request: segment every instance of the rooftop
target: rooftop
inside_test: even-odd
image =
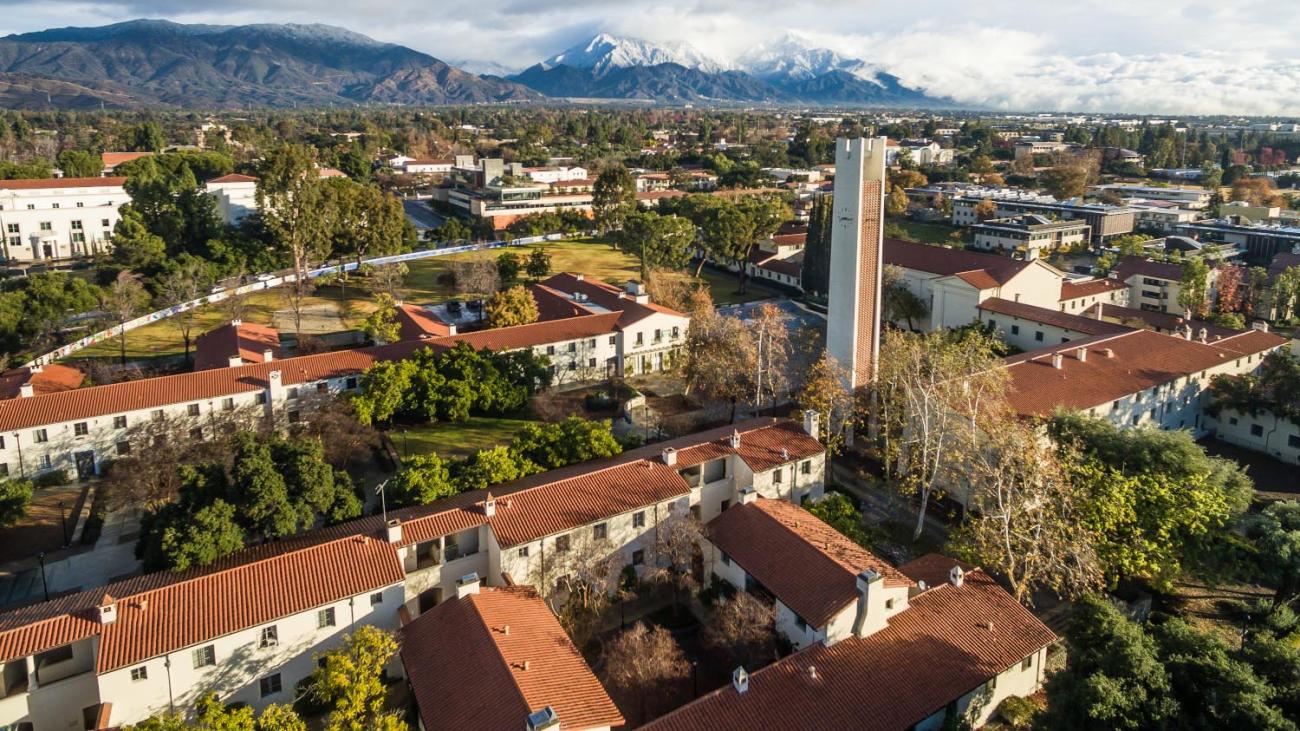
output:
[[[238,356],[242,364],[260,363],[265,361],[265,351],[270,350],[273,359],[278,360],[282,355],[278,330],[269,326],[236,320],[203,334],[196,339],[194,369],[201,370],[230,367],[230,358]]]
[[[1109,292],[1127,289],[1127,285],[1118,279],[1110,278],[1099,278],[1087,280],[1077,281],[1062,280],[1060,300],[1066,301],[1083,297],[1098,295]]]
[[[493,730],[523,727],[528,714],[550,706],[556,711],[563,729],[584,729],[619,726],[626,722],[544,601],[529,587],[489,589],[441,603],[402,629],[402,658],[425,729]]]
[[[1129,331],[1133,329],[1124,325],[1095,318],[1087,317],[1000,298],[989,298],[979,303],[978,308],[987,312],[1014,317],[1089,335],[1115,334]]]
[[[126,177],[93,177],[71,178],[65,177],[63,178],[4,180],[0,180],[0,190],[34,190],[71,188],[120,187],[125,183]]]
[[[58,364],[48,364],[35,370],[26,367],[11,369],[0,375],[0,399],[8,399],[20,397],[23,384],[30,384],[33,388],[33,395],[44,395],[79,388],[85,379],[85,375],[78,369]]]
[[[982,289],[993,288],[1008,281],[1032,263],[1005,257],[894,239],[887,237],[884,241],[883,257],[885,264],[943,276],[967,274],[967,280]]]
[[[1155,261],[1138,256],[1129,255],[1122,258],[1119,264],[1115,267],[1114,274],[1117,279],[1126,281],[1135,275],[1150,277],[1174,281],[1180,281],[1182,274],[1181,264]]]

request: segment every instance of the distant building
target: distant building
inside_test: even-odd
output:
[[[1221,219],[1193,222],[1176,226],[1176,233],[1206,241],[1233,245],[1244,250],[1248,261],[1255,264],[1266,265],[1277,253],[1290,251],[1300,244],[1300,226],[1278,226],[1237,222]]]
[[[257,211],[256,194],[258,179],[251,176],[233,173],[207,181],[205,185],[206,191],[216,199],[218,213],[227,224],[236,225],[245,217]]]
[[[17,180],[0,180],[0,230],[3,234],[3,249],[5,262],[34,262],[65,261],[87,257],[110,250],[113,230],[120,217],[118,207],[130,200],[124,188],[125,177],[97,177]]]
[[[1149,186],[1126,184],[1105,184],[1091,187],[1091,191],[1098,195],[1108,192],[1113,193],[1123,199],[1173,202],[1184,208],[1194,210],[1203,210],[1210,205],[1212,191],[1199,188],[1192,188]]]
[[[155,154],[151,152],[104,152],[100,154],[103,168],[101,175],[105,177],[113,176],[118,165]]]
[[[1088,204],[1061,203],[1050,197],[1014,192],[972,192],[955,197],[952,201],[952,224],[959,226],[971,226],[981,222],[975,208],[984,200],[992,200],[996,207],[995,218],[1005,218],[1027,213],[1043,215],[1055,219],[1083,221],[1089,225],[1093,244],[1100,244],[1114,237],[1133,232],[1137,212],[1129,207]]]
[[[1069,220],[1055,221],[1039,214],[1027,214],[1019,216],[989,220],[971,227],[974,248],[1015,253],[1026,259],[1036,259],[1057,250],[1087,245],[1091,238],[1090,226],[1083,221]]]

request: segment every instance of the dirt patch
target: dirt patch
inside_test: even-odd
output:
[[[344,322],[341,315],[337,304],[330,303],[304,307],[301,314],[301,333],[317,335],[344,331],[349,329]],[[295,333],[295,321],[293,309],[284,309],[275,311],[272,318],[272,325],[283,333]]]
[[[74,534],[78,508],[89,485],[76,484],[53,488],[43,488],[36,490],[25,518],[17,523],[0,531],[0,563],[31,557],[41,552],[49,553],[61,549],[64,544],[64,525],[58,503],[63,502],[62,514],[66,517],[66,530],[69,538]]]

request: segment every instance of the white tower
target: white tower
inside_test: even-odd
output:
[[[875,378],[880,337],[884,198],[885,194],[885,138],[837,139],[832,225],[827,336],[827,353],[849,372],[853,389],[864,386]]]

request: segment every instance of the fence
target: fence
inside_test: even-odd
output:
[[[273,288],[296,280],[296,274],[276,275],[231,289],[224,289],[187,302],[167,307],[86,336],[37,357],[26,363],[26,367],[48,364],[91,346],[111,339],[145,325],[160,321],[198,307],[220,302],[230,297]],[[460,253],[526,245],[564,239],[564,234],[548,234],[543,236],[527,237],[513,240],[430,249],[361,260],[363,265],[380,266]],[[357,270],[358,262],[353,261],[339,264],[320,267],[306,272],[308,278]]]

